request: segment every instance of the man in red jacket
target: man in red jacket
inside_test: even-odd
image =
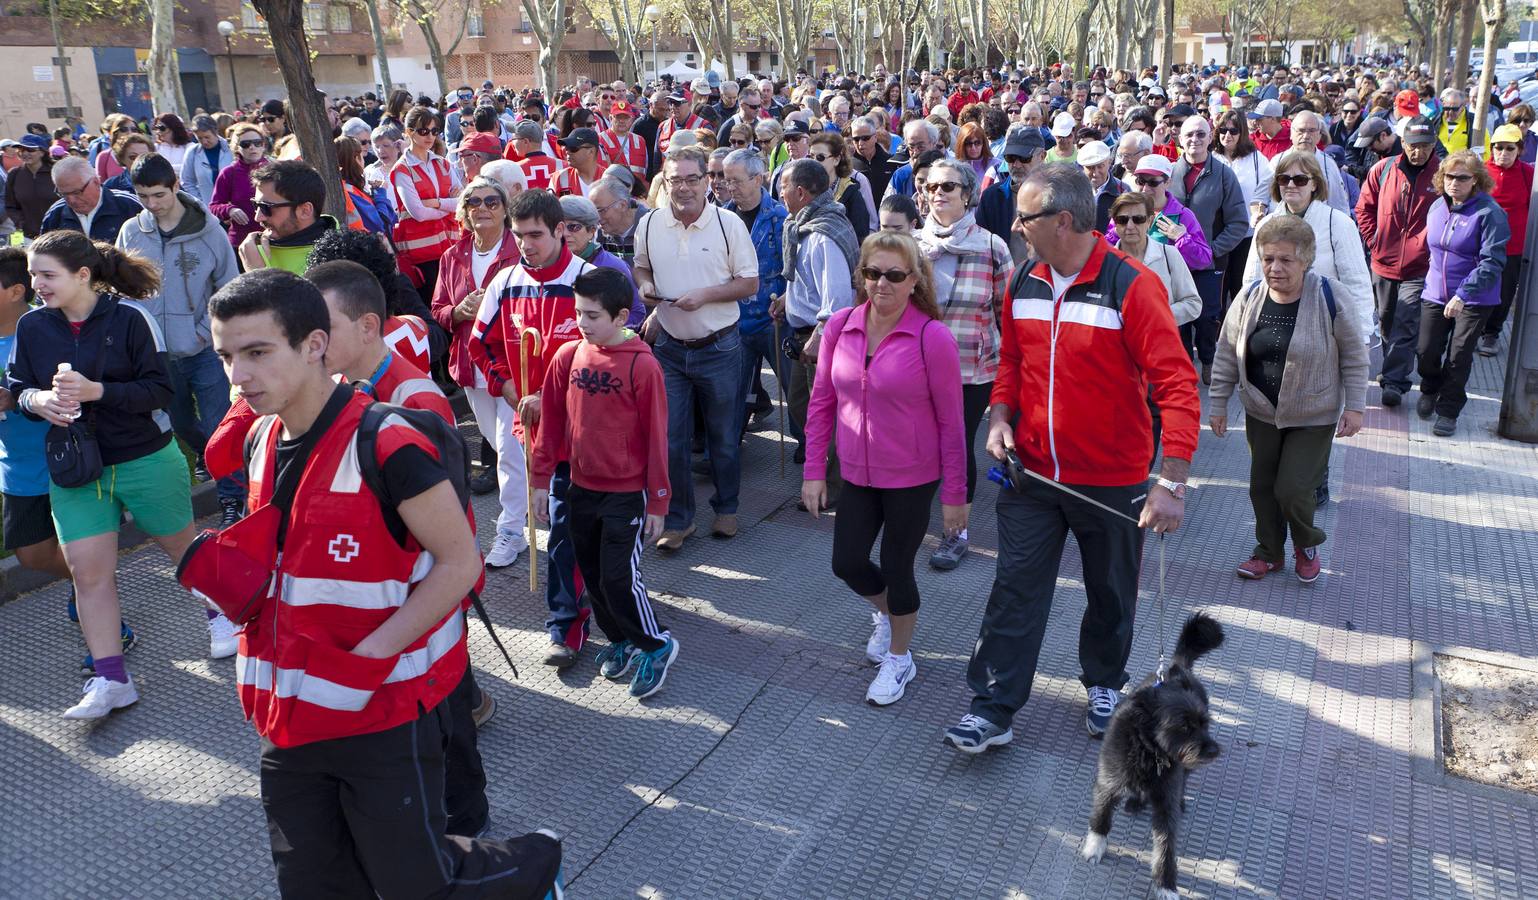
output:
[[[1257,148],[1268,161],[1292,148],[1289,120],[1283,119],[1284,109],[1280,101],[1275,99],[1266,99],[1260,101],[1255,107],[1247,112],[1247,116],[1253,128],[1250,136]]]
[[[1380,378],[1383,407],[1398,407],[1409,388],[1415,365],[1419,330],[1421,296],[1430,262],[1426,231],[1428,213],[1437,196],[1434,186],[1436,131],[1427,118],[1418,115],[1405,123],[1400,136],[1404,152],[1375,163],[1363,179],[1355,216],[1369,255],[1380,332],[1383,339],[1383,363]]]
[[[1139,262],[1107,244],[1094,229],[1094,189],[1078,167],[1051,164],[1033,169],[1017,193],[1015,226],[1035,253],[1015,270],[1006,298],[999,371],[993,388],[987,449],[1002,461],[1014,450],[1026,471],[998,494],[998,570],[966,676],[973,695],[970,711],[944,737],[959,749],[972,754],[1012,740],[1012,717],[1028,701],[1067,533],[1072,532],[1079,546],[1088,605],[1080,629],[1081,680],[1090,694],[1086,728],[1093,737],[1104,733],[1127,681],[1144,527],[1162,534],[1180,527],[1189,464],[1198,440],[1200,407],[1195,370],[1183,348],[1161,280]],[[1165,453],[1158,482],[1148,484],[1147,466],[1154,453],[1148,391],[1162,414]]]

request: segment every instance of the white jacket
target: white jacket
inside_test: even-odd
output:
[[[1246,214],[1249,215],[1249,204],[1257,203],[1269,210],[1272,206],[1271,191],[1274,174],[1269,161],[1257,150],[1237,160],[1230,160],[1214,153],[1213,157],[1227,164],[1235,174],[1244,192],[1246,204]],[[1246,234],[1251,237],[1254,231],[1252,226]]]
[[[1188,266],[1176,248],[1169,244],[1148,239],[1141,261],[1157,274],[1167,289],[1172,310],[1177,326],[1184,325],[1200,317],[1202,310],[1202,301]]]
[[[1316,242],[1315,255],[1310,271],[1334,281],[1338,311],[1353,315],[1361,333],[1368,341],[1374,332],[1374,298],[1367,260],[1355,219],[1317,199],[1310,204],[1303,217],[1313,230]],[[1244,284],[1262,279],[1258,245],[1252,243],[1244,273]],[[1273,217],[1289,215],[1284,204],[1277,204],[1276,208],[1261,221],[1261,225]]]

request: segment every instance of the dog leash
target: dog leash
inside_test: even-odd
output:
[[[1159,560],[1156,596],[1158,621],[1157,626],[1160,653],[1155,673],[1154,686],[1162,684],[1168,672],[1170,663],[1166,650],[1165,613],[1165,588],[1167,569],[1164,533],[1158,533]],[[1142,528],[1138,519],[1111,507],[1068,486],[1036,472],[1022,465],[1016,465],[1010,467],[1054,488]],[[988,474],[989,479],[1006,486],[1012,486],[1009,475],[1002,469],[993,466]]]

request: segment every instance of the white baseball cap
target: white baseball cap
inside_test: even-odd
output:
[[[1077,123],[1073,115],[1066,111],[1058,113],[1053,119],[1051,131],[1054,136],[1059,138],[1071,136],[1077,128]]]
[[[1148,153],[1139,160],[1134,175],[1158,175],[1166,179],[1170,178],[1172,171],[1172,164],[1169,159],[1156,153]]]
[[[1087,143],[1077,151],[1076,160],[1081,166],[1092,166],[1107,162],[1111,159],[1111,151],[1103,141],[1095,140]]]

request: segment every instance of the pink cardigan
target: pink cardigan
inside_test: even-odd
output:
[[[949,328],[910,305],[892,332],[878,346],[867,367],[866,304],[836,312],[827,322],[821,344],[814,386],[807,413],[805,480],[823,480],[826,476],[826,453],[830,438],[834,437],[844,480],[875,488],[904,488],[941,480],[940,496],[943,504],[960,505],[966,502],[966,453],[958,347]]]

